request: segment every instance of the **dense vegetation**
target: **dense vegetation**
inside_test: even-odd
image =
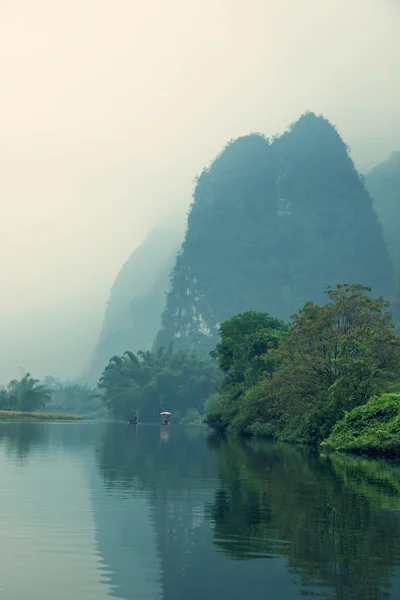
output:
[[[135,351],[150,349],[159,328],[161,316],[169,283],[169,274],[183,234],[180,227],[157,227],[150,232],[145,240],[129,257],[118,274],[110,292],[102,328],[89,371],[85,377],[91,384],[95,383],[111,356],[121,354],[128,348]]]
[[[83,416],[74,414],[67,413],[41,412],[36,411],[30,412],[18,411],[4,410],[0,410],[0,421],[17,421],[30,422],[37,421],[35,422],[52,421],[79,421],[83,419]]]
[[[156,352],[140,351],[136,354],[127,351],[121,356],[114,356],[106,367],[100,379],[99,386],[103,393],[103,399],[110,414],[118,418],[126,419],[138,413],[141,421],[157,421],[162,410],[172,412],[175,420],[197,421],[204,410],[204,402],[215,390],[219,377],[218,370],[211,359],[198,357],[195,352],[190,350],[174,352],[171,344],[167,349],[161,348]]]
[[[51,390],[45,385],[38,380],[34,378],[28,373],[19,380],[14,379],[5,387],[0,390],[0,410],[32,412],[43,408],[51,401]]]
[[[104,415],[104,407],[97,392],[87,386],[68,382],[63,382],[53,377],[49,376],[42,381],[35,379],[28,373],[20,379],[14,379],[6,386],[0,389],[0,420],[78,420],[83,416],[99,417]],[[46,412],[38,412],[45,408]]]
[[[89,386],[67,381],[66,383],[54,377],[48,376],[43,382],[51,392],[51,400],[47,407],[49,411],[56,413],[72,413],[92,417],[100,417],[104,415],[104,406],[97,392]]]
[[[249,311],[243,314],[237,315],[222,323],[219,329],[220,335],[220,341],[210,355],[218,361],[218,366],[225,376],[221,384],[219,393],[212,396],[207,403],[207,422],[215,429],[223,431],[229,429],[242,429],[245,421],[254,419],[256,415],[254,404],[248,402],[247,391],[254,388],[261,379],[270,379],[275,367],[275,361],[272,351],[278,347],[284,333],[288,331],[288,326],[282,321],[272,318],[267,314],[254,311]]]
[[[355,451],[371,453],[400,453],[400,394],[383,394],[383,395],[371,398],[365,405],[360,406],[345,414],[344,418],[335,425],[329,438],[323,443],[324,447],[342,451]]]
[[[189,215],[186,236],[172,273],[170,289],[155,346],[165,346],[173,340],[176,348],[193,348],[205,355],[217,344],[219,324],[233,315],[252,310],[266,312],[286,321],[294,311],[308,300],[322,302],[322,290],[332,281],[361,281],[373,287],[377,294],[392,298],[395,283],[394,272],[372,202],[337,131],[328,121],[307,112],[284,134],[271,142],[261,135],[253,134],[231,141],[209,168],[205,169],[198,178]]]
[[[264,435],[280,441],[317,443],[326,438],[334,425],[347,411],[364,404],[373,396],[387,391],[400,372],[400,340],[395,336],[388,305],[382,298],[374,299],[369,294],[370,289],[360,285],[338,284],[335,289],[327,288],[328,303],[321,305],[308,302],[294,315],[289,330],[280,322],[251,312],[252,318],[245,316],[233,318],[220,326],[221,341],[214,353],[220,367],[226,374],[220,387],[221,395],[212,397],[207,406],[207,422],[215,429],[242,434]],[[257,319],[260,323],[258,332],[253,326]],[[257,347],[258,335],[264,341]],[[238,339],[244,340],[239,346]]]

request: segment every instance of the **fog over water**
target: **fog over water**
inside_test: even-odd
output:
[[[190,201],[193,179],[229,139],[256,130],[271,136],[282,131],[306,109],[323,114],[337,126],[360,170],[366,171],[400,147],[400,54],[399,49],[400,3],[396,0],[282,0],[278,3],[267,0],[175,0],[165,1],[109,0],[0,0],[0,64],[2,76],[0,123],[0,198],[2,205],[0,271],[2,290],[0,297],[0,383],[20,374],[21,366],[39,377],[49,373],[62,377],[75,376],[84,371],[100,328],[108,293],[118,269],[152,226],[167,219],[184,219]]]

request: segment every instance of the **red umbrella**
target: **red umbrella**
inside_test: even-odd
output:
[[[162,412],[159,414],[163,416],[166,415],[170,416],[173,414],[169,412]]]

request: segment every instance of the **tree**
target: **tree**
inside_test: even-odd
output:
[[[210,355],[217,360],[219,367],[226,375],[225,384],[227,381],[237,384],[241,383],[247,386],[251,385],[258,381],[261,375],[267,371],[272,372],[273,366],[266,361],[266,355],[271,348],[276,348],[283,334],[288,328],[287,324],[280,320],[271,317],[266,313],[254,311],[248,311],[242,314],[235,315],[221,324],[219,329],[220,341]]]
[[[160,411],[167,410],[173,412],[176,420],[183,418],[190,409],[195,409],[199,414],[203,414],[205,401],[215,389],[218,373],[215,363],[209,358],[200,358],[191,350],[173,352],[172,344],[167,348],[159,348],[156,352],[140,351],[136,354],[127,351],[122,357],[114,356],[104,370],[99,382],[99,387],[103,394],[103,399],[110,413],[119,418],[127,419],[134,413],[140,413],[141,420],[153,421],[158,419]]]
[[[1,408],[4,410],[29,411],[36,411],[45,407],[45,405],[51,401],[52,392],[47,386],[40,383],[39,380],[32,378],[28,372],[21,380],[14,379],[9,383],[7,387],[0,391],[0,400]]]
[[[248,311],[242,314],[236,315],[225,321],[219,326],[220,341],[211,355],[217,362],[225,377],[220,387],[222,396],[220,402],[214,397],[208,406],[208,423],[222,429],[228,428],[235,424],[241,423],[241,428],[243,424],[240,413],[248,413],[246,403],[243,399],[244,394],[263,378],[270,379],[275,367],[275,362],[272,356],[271,350],[276,349],[283,336],[288,330],[288,325],[282,321],[271,317],[267,313]]]
[[[65,413],[73,413],[82,415],[99,416],[104,409],[103,405],[94,389],[88,386],[68,381],[62,381],[51,376],[47,376],[42,383],[50,389],[52,393],[51,405],[47,408],[52,412]]]
[[[273,379],[270,389],[274,395],[277,414],[291,416],[289,427],[298,439],[301,430],[305,441],[316,441],[327,436],[333,424],[347,411],[365,403],[372,396],[386,391],[390,381],[398,376],[400,365],[400,341],[395,335],[388,304],[382,297],[374,299],[369,296],[370,288],[357,284],[337,284],[336,289],[328,288],[326,293],[330,301],[324,305],[318,305],[308,302],[294,315],[292,327],[276,352],[280,365]]]

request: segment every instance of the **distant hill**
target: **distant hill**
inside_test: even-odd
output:
[[[121,268],[111,289],[100,337],[95,350],[90,370],[85,379],[95,382],[112,356],[121,354],[126,350],[136,351],[150,349],[160,325],[162,311],[165,304],[165,295],[168,290],[170,272],[183,236],[183,227],[171,227],[157,227],[151,231],[141,246],[136,249]]]
[[[384,162],[376,166],[365,178],[365,183],[368,190],[373,199],[374,207],[382,224],[387,245],[393,262],[400,276],[400,152],[393,152],[389,158]]]
[[[269,312],[273,316],[286,319],[307,300],[322,302],[324,288],[339,281],[372,285],[375,294],[391,297],[394,287],[394,274],[379,222],[372,208],[372,202],[337,131],[327,120],[307,112],[284,134],[271,142],[260,134],[251,134],[230,142],[210,166],[203,171],[197,180],[184,243],[175,263],[169,292],[156,345],[166,345],[173,339],[176,347],[193,347],[204,354],[214,347],[219,323],[233,314],[251,309]]]

